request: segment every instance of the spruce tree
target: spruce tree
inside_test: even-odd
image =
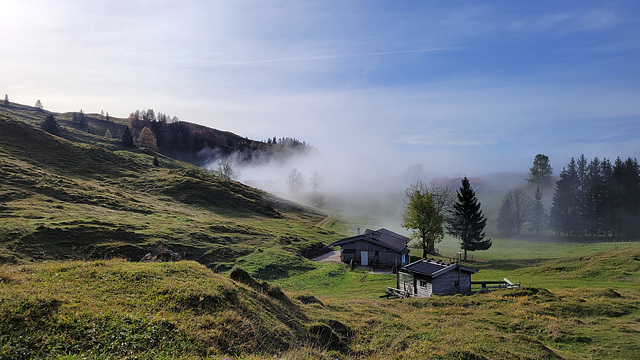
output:
[[[52,114],[49,114],[41,124],[41,128],[45,131],[54,135],[59,135],[60,133],[60,129],[58,124],[55,118]]]
[[[535,233],[539,238],[545,227],[544,225],[546,216],[544,207],[542,203],[542,199],[543,197],[539,187],[538,187],[534,195],[533,218],[531,222],[531,226],[530,230]]]
[[[123,146],[128,147],[133,147],[134,145],[133,137],[129,128],[130,127],[125,127],[125,130],[123,134],[121,139]]]
[[[10,104],[8,96],[8,94],[5,94],[4,100],[4,104],[7,105],[9,105]]]
[[[450,218],[447,225],[447,233],[461,240],[461,247],[464,251],[464,260],[467,260],[467,251],[486,250],[491,247],[492,243],[490,238],[486,239],[484,230],[487,220],[480,209],[481,205],[474,192],[466,175],[462,180],[462,184],[460,188],[457,192],[457,200],[453,206],[452,216]]]
[[[571,158],[569,164],[564,168],[560,174],[560,178],[556,183],[556,189],[553,198],[553,202],[550,215],[553,220],[553,226],[559,234],[564,233],[570,235],[576,235],[578,231],[579,219],[579,180],[575,158]]]

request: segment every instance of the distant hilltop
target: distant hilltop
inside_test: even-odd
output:
[[[252,163],[262,164],[274,161],[283,161],[298,154],[316,150],[304,141],[289,137],[270,137],[266,140],[253,140],[228,131],[224,131],[180,120],[175,116],[170,116],[150,109],[133,111],[128,118],[119,118],[111,116],[107,113],[85,113],[81,111],[58,113],[47,111],[39,101],[35,107],[6,101],[0,101],[0,110],[11,116],[32,120],[34,124],[42,121],[47,114],[53,114],[61,128],[60,137],[77,140],[80,132],[120,140],[128,127],[132,138],[132,145],[147,148],[151,148],[173,158],[189,162],[198,166],[204,166],[225,159],[230,159],[239,164]],[[153,136],[148,142],[146,136],[140,137],[146,127]],[[96,139],[91,139],[90,143],[94,143]]]

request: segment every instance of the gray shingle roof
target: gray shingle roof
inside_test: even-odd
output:
[[[338,246],[355,241],[361,240],[368,241],[375,244],[400,252],[407,248],[407,244],[411,239],[383,228],[380,229],[375,231],[368,229],[362,234],[342,239],[328,245],[327,247]]]
[[[448,272],[452,270],[457,270],[459,264],[451,264],[444,262],[431,259],[421,259],[406,265],[402,269],[410,272],[424,274],[432,277],[436,277]],[[479,270],[464,266],[460,266],[460,270],[464,272],[471,273],[475,273]]]

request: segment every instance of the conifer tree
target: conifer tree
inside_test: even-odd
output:
[[[4,104],[7,105],[9,105],[10,104],[8,96],[8,94],[5,94],[4,100]]]
[[[553,198],[553,204],[551,210],[551,217],[553,221],[553,226],[559,234],[564,233],[570,235],[577,235],[579,220],[579,180],[576,162],[574,158],[571,158],[569,164],[564,168],[560,174],[560,178],[556,183],[556,189]]]
[[[37,100],[35,104],[35,107],[37,111],[42,111],[43,109],[43,105],[41,101],[39,100]]]
[[[543,154],[537,154],[534,159],[533,164],[529,171],[529,175],[528,182],[540,184],[547,181],[551,178],[552,173],[552,169],[549,162],[549,157]]]
[[[128,126],[124,128],[125,129],[121,139],[123,146],[128,147],[133,147],[134,145],[133,137],[130,130]]]
[[[41,124],[41,128],[45,131],[54,135],[59,135],[60,133],[60,129],[58,124],[55,118],[52,114],[49,114]]]
[[[535,233],[539,238],[545,227],[545,218],[546,216],[544,207],[542,203],[542,199],[543,197],[539,187],[535,191],[534,198],[533,213],[530,230]]]
[[[484,230],[487,220],[480,209],[481,205],[474,192],[466,175],[462,180],[462,184],[460,188],[457,192],[457,200],[453,206],[452,216],[450,218],[447,225],[447,233],[461,240],[461,247],[464,251],[464,260],[467,260],[467,251],[486,250],[490,248],[492,244],[491,238],[486,239]]]
[[[111,139],[112,137],[112,135],[109,129],[107,129],[104,136],[107,138]]]

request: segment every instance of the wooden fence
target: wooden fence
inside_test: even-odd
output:
[[[505,277],[502,281],[471,281],[472,288],[472,292],[485,292],[493,290],[504,289],[519,288],[521,284],[519,283],[515,284]],[[480,289],[474,289],[473,286],[476,285],[481,285]]]

